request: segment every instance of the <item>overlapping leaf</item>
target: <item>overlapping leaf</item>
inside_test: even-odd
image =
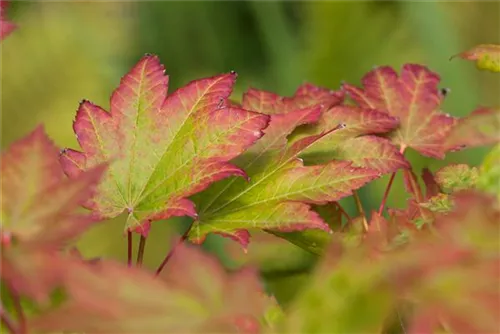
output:
[[[77,211],[78,207],[90,197],[103,172],[104,166],[98,166],[72,180],[66,179],[58,161],[59,151],[46,135],[40,126],[28,136],[16,142],[6,151],[2,153],[1,166],[1,189],[2,193],[1,204],[2,216],[0,232],[3,246],[2,259],[2,276],[17,293],[28,295],[37,299],[44,299],[60,273],[51,260],[55,253],[85,231],[88,227],[96,222],[92,217]]]
[[[29,135],[15,143],[2,155],[1,165],[2,179],[1,183],[2,193],[2,234],[8,234],[16,243],[29,244],[35,247],[51,247],[57,249],[87,228],[94,220],[87,215],[82,215],[75,212],[82,202],[86,201],[90,197],[104,170],[104,166],[100,165],[72,180],[66,179],[58,161],[59,151],[45,134],[43,128],[39,127]]]
[[[457,124],[453,128],[446,140],[446,148],[449,150],[455,150],[467,147],[473,147],[489,145],[500,142],[500,108],[489,108],[483,107],[477,109],[467,116],[458,120]]]
[[[495,332],[499,325],[498,311],[500,304],[499,277],[498,230],[500,219],[499,206],[492,197],[471,191],[456,194],[456,205],[451,213],[439,216],[436,220],[433,233],[421,233],[404,247],[375,257],[369,256],[373,246],[365,243],[352,247],[345,243],[335,242],[326,253],[310,283],[289,308],[287,315],[281,322],[277,332],[282,333],[306,332],[311,333],[338,332],[346,333],[369,332],[387,332],[388,321],[394,316],[398,329],[407,333],[436,333],[445,328],[451,333],[484,333]],[[380,223],[382,231],[387,228],[387,221],[375,215],[372,224]],[[400,307],[403,303],[410,307],[403,313]],[[477,306],[471,309],[470,305]]]
[[[478,69],[483,70],[487,70],[493,72],[500,72],[500,45],[490,44],[483,44],[475,46],[471,49],[451,57],[450,59],[457,57],[468,60],[475,61]]]
[[[88,101],[82,102],[77,113],[74,129],[83,151],[65,150],[60,159],[68,175],[73,176],[104,161],[110,161],[110,167],[99,187],[96,196],[86,205],[103,218],[115,217],[124,211],[128,212],[127,228],[147,234],[150,221],[183,215],[196,216],[195,206],[187,197],[206,188],[210,183],[232,175],[245,176],[244,171],[229,162],[262,136],[262,130],[267,126],[268,116],[228,106],[228,99],[237,76],[234,72],[192,82],[167,97],[168,77],[164,75],[164,69],[156,56],[145,55],[121,81],[111,98],[111,111],[107,112]]]
[[[2,40],[9,35],[12,31],[16,29],[16,25],[13,23],[7,20],[6,15],[6,11],[8,7],[9,3],[8,1],[2,0],[0,2],[0,40]]]
[[[438,89],[440,79],[438,75],[421,65],[407,64],[403,66],[399,76],[391,67],[379,67],[365,75],[362,81],[364,89],[359,88],[346,84],[344,88],[358,105],[363,108],[372,108],[398,118],[400,122],[398,129],[392,133],[390,137],[394,144],[399,145],[402,151],[409,146],[427,157],[443,158],[445,151],[444,145],[446,137],[455,122],[453,118],[440,111],[441,96]]]
[[[235,164],[247,172],[250,177],[250,182],[234,178],[217,183],[195,198],[199,209],[199,217],[190,233],[191,240],[200,241],[209,233],[214,232],[232,237],[245,246],[248,242],[248,230],[253,228],[287,232],[309,228],[329,231],[328,225],[310,208],[310,204],[322,204],[339,200],[385,171],[405,167],[407,163],[398,152],[390,149],[382,139],[356,137],[370,133],[382,133],[397,126],[397,120],[380,112],[338,105],[344,97],[339,93],[308,85],[302,85],[293,98],[283,98],[271,93],[251,89],[244,95],[242,107],[271,115],[271,121],[262,138],[244,154],[234,160]],[[352,152],[342,142],[357,139],[360,146],[366,145],[384,152],[383,156],[373,159],[361,157],[362,148],[352,146]],[[394,156],[392,164],[377,168],[377,159]],[[336,146],[341,153],[335,156]],[[311,165],[306,166],[300,156]]]
[[[208,256],[198,249],[181,246],[178,250],[161,275],[156,278],[148,272],[109,261],[102,261],[93,265],[86,265],[81,262],[70,262],[66,278],[68,298],[60,307],[33,320],[30,327],[36,332],[46,332],[63,331],[95,333],[258,333],[262,329],[264,313],[270,304],[268,298],[264,295],[256,272],[245,268],[229,275],[215,258]]]
[[[447,193],[460,191],[461,190],[470,189],[475,187],[478,179],[478,172],[477,168],[469,166],[465,164],[454,164],[442,168],[436,172],[435,178],[440,187],[443,191]]]

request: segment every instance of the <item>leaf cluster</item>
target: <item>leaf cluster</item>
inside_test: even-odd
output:
[[[172,93],[168,93],[168,78],[157,56],[145,55],[123,78],[111,96],[109,111],[85,100],[80,103],[73,127],[81,149],[59,149],[40,127],[1,154],[1,258],[2,302],[0,313],[3,328],[12,333],[298,333],[388,333],[394,330],[412,333],[481,333],[498,331],[500,310],[498,232],[500,213],[497,169],[498,149],[478,168],[456,163],[433,172],[425,168],[419,178],[403,154],[410,148],[426,156],[439,159],[452,151],[500,142],[499,109],[482,107],[460,120],[441,112],[442,93],[438,74],[421,65],[405,64],[399,73],[389,67],[377,67],[365,75],[360,88],[345,83],[338,92],[304,83],[291,98],[252,88],[243,95],[241,104],[229,100],[237,75],[233,72],[193,81]],[[257,235],[251,247],[267,249],[261,257],[289,242],[319,256],[306,286],[286,308],[265,292],[258,269],[249,265],[232,272],[197,246],[212,232],[229,238],[248,251],[252,233]],[[125,212],[128,216],[124,232],[129,238],[128,264],[106,259],[85,259],[72,245],[87,229]],[[191,225],[155,272],[141,266],[144,247],[152,225],[175,216],[191,216]],[[378,212],[366,214],[356,190],[385,174],[392,174]],[[408,200],[406,208],[385,208],[385,202],[396,173],[403,174]],[[481,48],[462,55],[493,68],[490,48]],[[357,217],[350,217],[338,201],[351,196],[359,210]],[[131,265],[131,234],[141,235],[137,265]]]

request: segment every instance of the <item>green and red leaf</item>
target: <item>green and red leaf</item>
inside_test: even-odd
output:
[[[264,136],[246,152],[232,162],[236,165],[246,171],[250,179],[248,183],[236,178],[225,180],[214,185],[194,198],[199,209],[199,216],[190,234],[191,241],[202,242],[208,233],[218,233],[237,239],[244,247],[248,242],[249,234],[242,231],[252,229],[261,229],[279,232],[299,231],[309,228],[330,231],[328,226],[310,206],[336,201],[351,194],[353,189],[357,189],[380,175],[380,170],[367,168],[364,160],[358,157],[356,162],[341,160],[345,157],[339,155],[339,161],[329,158],[319,164],[305,165],[301,157],[308,162],[324,145],[332,145],[364,134],[383,132],[393,128],[397,125],[397,121],[391,117],[377,112],[359,110],[355,108],[336,106],[343,101],[341,94],[308,85],[299,87],[295,96],[290,98],[283,98],[273,94],[252,89],[244,95],[242,107],[271,115],[270,125],[264,131]],[[401,157],[395,168],[406,166],[406,161]],[[374,141],[375,148],[384,146]]]
[[[16,142],[6,151],[2,153],[1,166],[2,178],[1,182],[2,194],[2,234],[8,234],[16,242],[24,245],[29,244],[33,247],[40,247],[58,249],[85,231],[89,226],[96,222],[94,218],[76,211],[87,199],[91,197],[106,167],[101,164],[72,180],[68,180],[65,176],[58,161],[59,151],[46,135],[42,127],[39,127],[28,136]]]
[[[157,56],[145,55],[121,81],[119,86],[112,95],[110,113],[85,100],[79,107],[74,125],[74,129],[83,151],[65,150],[60,159],[68,175],[73,176],[98,164],[109,161],[110,167],[88,207],[103,218],[116,217],[124,211],[128,212],[127,227],[147,235],[150,221],[185,215],[196,217],[197,213],[194,205],[187,197],[203,190],[212,183],[232,175],[246,176],[245,172],[229,162],[262,136],[262,131],[267,125],[269,116],[229,106],[228,99],[237,76],[234,72],[192,82],[167,97],[168,78],[164,73],[164,69]]]
[[[363,89],[345,83],[344,89],[360,107],[374,109],[400,119],[400,125],[390,136],[391,140],[403,150],[407,147],[411,147],[426,156],[437,158],[443,158],[445,153],[444,144],[447,136],[455,122],[453,118],[439,111],[442,98],[439,92],[438,85],[441,77],[424,66],[406,63],[403,67],[399,76],[393,68],[385,66],[376,68],[362,78]]]
[[[475,61],[476,63],[476,67],[481,70],[487,70],[493,72],[500,72],[500,45],[492,44],[482,44],[476,46],[471,49],[458,54],[451,57],[450,60],[456,57],[459,57],[466,60]]]
[[[262,329],[264,313],[269,303],[263,292],[256,272],[246,268],[229,275],[215,258],[204,254],[201,250],[181,245],[159,278],[139,268],[129,268],[124,265],[110,261],[103,261],[90,265],[78,261],[70,262],[65,278],[65,285],[68,297],[65,303],[30,322],[30,328],[37,332],[48,332],[61,331],[101,333],[192,333],[213,332],[236,333],[259,333]]]
[[[57,252],[86,231],[89,227],[97,222],[92,216],[78,211],[79,207],[90,198],[103,173],[105,166],[99,165],[71,180],[66,178],[58,160],[59,151],[47,136],[42,127],[38,127],[32,133],[11,145],[8,150],[2,153],[1,166],[1,215],[2,213],[0,232],[2,244],[1,265],[1,278],[19,295],[28,296],[38,301],[45,301],[51,291],[58,283],[65,268],[59,264]]]
[[[437,183],[444,192],[451,193],[456,192],[461,190],[470,189],[475,187],[478,179],[479,173],[476,167],[471,167],[465,164],[452,164],[454,165],[449,165],[442,168],[436,172],[435,179]]]

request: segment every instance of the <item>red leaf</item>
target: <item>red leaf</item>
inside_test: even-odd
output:
[[[429,199],[434,196],[438,195],[440,193],[440,189],[438,184],[437,184],[433,174],[432,173],[428,168],[424,168],[422,172],[422,178],[426,187],[426,192],[425,199]]]
[[[446,146],[448,150],[458,150],[467,147],[475,147],[493,144],[500,142],[500,109],[488,108],[483,107],[477,109],[467,116],[458,120],[457,124],[453,128],[446,141]]]
[[[260,112],[268,115],[279,114],[283,114],[313,106],[319,106],[325,110],[343,101],[344,97],[343,92],[330,90],[306,83],[298,87],[296,92],[293,97],[283,97],[271,92],[251,88],[243,95],[243,108]]]
[[[89,102],[83,102],[78,111],[74,128],[84,152],[67,151],[60,158],[68,175],[73,176],[104,161],[111,161],[110,167],[89,207],[103,218],[116,217],[124,211],[129,213],[127,227],[147,235],[149,222],[176,216],[196,216],[194,204],[186,198],[203,190],[212,183],[232,175],[245,176],[244,171],[228,162],[240,154],[262,136],[262,129],[266,127],[269,117],[237,108],[228,107],[228,98],[236,78],[235,72],[192,82],[167,97],[168,77],[164,75],[164,69],[156,56],[146,55],[121,81],[111,98],[111,109],[109,113]]]
[[[440,112],[441,97],[438,90],[439,76],[421,65],[405,64],[399,76],[391,67],[379,67],[368,73],[362,80],[364,90],[350,85],[344,85],[344,89],[360,107],[375,109],[400,119],[400,126],[391,136],[392,141],[403,148],[410,147],[427,156],[438,158],[443,158],[445,153],[444,142],[454,122],[453,118]]]

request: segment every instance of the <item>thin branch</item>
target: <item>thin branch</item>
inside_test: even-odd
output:
[[[0,316],[1,322],[6,329],[7,329],[9,333],[13,334],[17,334],[19,332],[18,331],[15,327],[14,323],[9,315],[5,311],[3,304],[1,304],[0,307]]]
[[[132,232],[129,228],[127,231],[127,261],[128,267],[131,267],[132,265],[132,255],[133,251],[132,236]]]
[[[382,215],[382,213],[385,207],[387,199],[388,199],[388,195],[392,186],[392,184],[395,178],[396,174],[396,172],[393,172],[391,176],[387,186],[384,192],[384,194],[378,212],[379,215]]]
[[[145,247],[145,246],[147,239],[147,238],[141,235],[139,243],[139,247],[137,257],[136,267],[141,267],[142,265]]]
[[[340,204],[341,203],[335,202],[334,202],[337,207],[338,207],[340,212],[345,216],[347,220],[349,225],[352,225],[352,219],[349,215]],[[342,229],[346,226],[344,224],[341,229]]]
[[[194,221],[192,221],[188,228],[178,241],[171,249],[162,262],[156,271],[156,275],[159,275],[165,266],[174,254],[177,248],[187,239],[192,227],[193,227]]]
[[[391,176],[383,196],[381,204],[379,208],[378,213],[380,215],[382,215],[384,209],[388,198],[389,193],[396,175],[396,172],[393,172]],[[401,145],[400,149],[400,153],[403,154],[406,148],[406,145]]]
[[[363,222],[363,227],[365,232],[369,231],[368,230],[368,225],[366,215],[363,207],[358,193],[356,192],[358,191],[353,190],[353,196],[355,200],[356,206],[360,215],[362,216]]]

